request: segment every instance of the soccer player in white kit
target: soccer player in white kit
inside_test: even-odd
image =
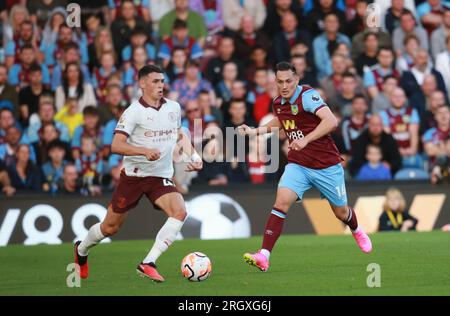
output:
[[[154,206],[164,211],[169,218],[157,234],[155,242],[148,254],[137,267],[137,272],[141,275],[147,277],[156,282],[163,282],[164,278],[158,273],[155,263],[158,258],[172,244],[183,225],[186,215],[184,199],[175,186],[172,180],[174,171],[173,166],[173,154],[175,147],[179,146],[191,160],[187,165],[187,171],[199,171],[202,167],[202,159],[195,151],[190,142],[181,130],[181,106],[176,102],[163,98],[164,76],[163,72],[158,66],[148,65],[140,69],[138,75],[139,85],[143,92],[142,97],[127,108],[120,118],[116,127],[111,149],[113,153],[124,155],[123,164],[119,182],[113,194],[112,200],[108,208],[107,214],[103,221],[92,226],[84,240],[75,242],[75,260],[81,278],[88,278],[88,265],[87,261],[89,249],[98,244],[102,240],[117,233],[127,216],[129,210],[135,207],[143,195],[147,196]]]

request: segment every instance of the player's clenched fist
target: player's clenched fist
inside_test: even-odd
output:
[[[145,152],[145,154],[146,158],[150,161],[154,161],[159,159],[160,157],[160,153],[159,149],[147,149]]]

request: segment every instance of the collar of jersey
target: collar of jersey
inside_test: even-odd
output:
[[[292,104],[297,100],[302,90],[302,88],[301,86],[297,86],[296,90],[293,96],[289,99],[289,103]],[[286,100],[285,98],[282,98],[281,103],[283,105],[285,104]]]
[[[394,115],[404,115],[406,112],[406,106],[403,106],[401,109],[397,110],[394,108],[393,107],[389,108],[390,113]]]
[[[162,106],[162,105],[166,103],[166,102],[165,98],[161,98],[160,103],[160,107],[156,108],[147,103],[143,98],[142,96],[139,100],[139,102],[143,107],[147,108],[151,107],[150,108],[156,109],[154,110],[159,110]]]

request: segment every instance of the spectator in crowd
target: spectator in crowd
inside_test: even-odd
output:
[[[422,24],[427,31],[429,35],[442,24],[444,12],[445,10],[450,8],[450,1],[446,0],[428,0],[424,2],[417,7],[417,14]]]
[[[5,139],[6,132],[10,127],[14,126],[20,129],[20,125],[16,122],[12,111],[8,108],[3,108],[1,109],[0,110],[0,145],[4,143],[5,141],[4,137]]]
[[[398,189],[394,188],[390,188],[386,193],[385,200],[383,207],[383,212],[379,219],[379,231],[397,231],[406,232],[411,230],[415,230],[418,220],[409,214],[409,213],[406,209],[406,203],[405,199],[402,194]]]
[[[264,32],[271,38],[277,33],[282,30],[281,25],[282,18],[285,14],[289,12],[293,12],[297,17],[297,21],[303,21],[304,19],[303,12],[299,1],[291,0],[276,0],[268,2],[267,12],[267,16],[263,28]],[[305,26],[304,24],[301,26]]]
[[[400,27],[400,20],[402,13],[406,12],[405,4],[405,0],[392,0],[391,2],[390,0],[391,6],[387,10],[384,18],[384,22],[385,28],[389,33],[392,37],[392,35],[394,31],[397,27]]]
[[[179,19],[186,22],[189,30],[188,35],[193,38],[199,42],[202,48],[205,40],[205,39],[208,34],[208,30],[206,26],[205,21],[201,15],[194,11],[190,10],[189,4],[189,0],[175,0],[175,8],[167,13],[160,19],[159,26],[159,36],[164,40],[168,38],[171,34],[175,19]]]
[[[214,86],[218,84],[223,78],[223,68],[224,64],[230,61],[234,62],[238,65],[239,75],[240,79],[242,77],[243,67],[242,63],[234,57],[235,49],[234,41],[232,37],[222,37],[219,42],[218,47],[218,56],[214,58],[210,59],[205,70],[205,75],[209,82]]]
[[[80,153],[76,159],[75,157],[75,164],[77,171],[79,175],[82,180],[82,193],[86,195],[101,195],[101,179],[104,169],[103,160],[98,150],[100,148],[96,144],[96,139],[92,137],[85,134],[81,138],[81,144]]]
[[[378,63],[368,69],[364,73],[364,85],[367,90],[369,95],[372,99],[376,97],[379,92],[381,91],[384,80],[387,76],[393,76],[400,79],[400,75],[394,67],[394,52],[390,48],[384,47],[380,47],[377,55]]]
[[[248,97],[248,102],[254,104],[256,100],[256,98],[264,93],[266,89],[269,74],[267,69],[263,68],[260,68],[255,70],[254,78],[252,78],[251,83],[251,89],[249,90]]]
[[[215,121],[219,126],[223,126],[223,115],[221,111],[216,105],[212,103],[212,99],[209,91],[205,90],[201,90],[198,95],[198,97],[197,101],[200,108],[206,119],[211,121]]]
[[[290,52],[292,47],[297,44],[302,44],[307,47],[311,47],[311,40],[310,35],[306,32],[298,28],[298,22],[295,14],[291,12],[287,12],[283,17],[281,21],[282,31],[278,32],[273,39],[274,59],[275,63],[283,61],[290,60],[291,56]],[[312,57],[312,50],[308,50],[308,54]]]
[[[396,69],[401,73],[408,71],[412,69],[414,65],[415,57],[418,51],[420,46],[420,42],[417,36],[414,33],[406,35],[403,41],[404,45],[404,49],[398,57],[396,63]]]
[[[238,78],[238,67],[235,62],[230,61],[225,64],[223,68],[223,80],[219,82],[215,89],[217,97],[221,99],[223,103],[224,102],[228,102],[232,99],[231,90],[232,85]]]
[[[67,14],[65,10],[65,6],[58,6],[53,8],[51,12],[49,12],[49,16],[46,22],[42,33],[42,37],[41,48],[49,45],[53,43],[57,40],[60,28],[66,22]],[[30,1],[27,3],[35,3],[35,1]]]
[[[358,85],[356,76],[353,73],[347,72],[342,75],[340,88],[335,96],[329,98],[331,104],[339,109],[343,117],[351,115],[352,110],[352,103],[354,99],[358,93]]]
[[[52,10],[56,8],[61,7],[65,8],[67,4],[67,0],[37,0],[33,1],[27,1],[26,6],[29,12],[30,16],[30,20],[40,28],[44,29],[46,22],[51,19]]]
[[[188,60],[188,54],[184,48],[176,46],[172,49],[169,63],[166,68],[166,73],[170,81],[173,82],[178,79],[182,79],[184,76],[186,68],[186,64]]]
[[[39,132],[39,140],[35,142],[31,143],[31,147],[30,148],[36,156],[36,161],[38,166],[40,166],[48,161],[49,158],[48,153],[48,145],[58,139],[59,135],[58,131],[53,123],[45,123]],[[60,141],[64,145],[66,153],[66,159],[70,159],[70,148],[69,143]]]
[[[345,152],[351,155],[354,144],[356,140],[363,131],[367,128],[369,120],[368,111],[368,107],[367,102],[363,95],[359,94],[354,96],[351,103],[351,112],[350,116],[346,117],[343,121],[341,125],[342,133],[343,138],[345,147]]]
[[[419,145],[419,129],[420,119],[417,110],[411,107],[407,103],[407,99],[404,92],[401,88],[397,87],[390,94],[391,107],[380,113],[382,119],[385,132],[392,135],[396,141],[402,158],[402,166],[405,168],[409,167],[418,168],[422,168],[422,159],[418,153]]]
[[[26,20],[20,24],[18,32],[19,32],[18,38],[13,38],[13,40],[6,43],[5,52],[5,63],[8,68],[12,66],[15,63],[20,63],[20,54],[21,48],[25,45],[31,46],[36,53],[40,52],[39,51],[39,42],[33,29],[33,24],[30,20]]]
[[[135,28],[131,34],[130,40],[130,44],[124,47],[121,53],[122,59],[122,63],[125,63],[124,70],[131,66],[132,53],[135,47],[145,47],[147,54],[149,60],[154,61],[156,60],[156,51],[154,45],[151,43],[147,33],[146,33],[144,29],[139,28]]]
[[[252,16],[247,14],[242,17],[241,22],[239,30],[235,34],[234,38],[236,49],[236,56],[241,60],[248,60],[252,52],[255,47],[262,47],[265,51],[269,51],[271,44],[268,37],[260,30],[257,30]]]
[[[299,85],[309,85],[313,87],[318,87],[319,85],[315,74],[313,69],[308,63],[307,59],[304,55],[294,54],[291,58],[291,64],[295,67],[297,74],[299,78]]]
[[[58,183],[58,193],[68,195],[77,195],[81,193],[81,189],[82,187],[80,179],[76,168],[74,164],[69,163],[64,166],[63,176]]]
[[[159,51],[158,56],[162,61],[162,64],[165,69],[168,66],[174,47],[180,47],[184,48],[187,54],[189,59],[198,60],[203,56],[203,51],[200,45],[193,37],[189,36],[188,30],[188,26],[186,21],[179,19],[175,19],[173,26],[171,36],[165,39],[162,44]]]
[[[66,24],[62,24],[59,28],[58,33],[58,38],[54,41],[48,44],[42,43],[40,49],[45,55],[45,65],[52,71],[55,66],[59,63],[62,63],[62,59],[64,54],[64,51],[67,45],[75,43],[78,45],[81,57],[80,63],[86,64],[89,62],[87,48],[87,43],[75,35],[71,27]]]
[[[430,39],[431,49],[432,58],[436,59],[439,54],[447,50],[448,45],[447,43],[447,39],[450,34],[450,6],[444,13],[442,25],[438,29],[434,30],[432,34]]]
[[[104,126],[105,125],[112,120],[116,118],[116,116],[118,109],[127,105],[125,98],[124,100],[124,95],[120,86],[116,84],[111,84],[106,87],[107,94],[106,92],[106,102],[102,104],[98,107],[100,125]]]
[[[62,85],[56,89],[55,100],[56,109],[60,110],[65,104],[67,98],[72,97],[76,97],[78,101],[79,110],[82,111],[86,106],[91,105],[97,105],[97,99],[96,99],[93,87],[91,84],[84,82],[82,74],[81,69],[78,63],[75,62],[67,64],[67,65],[63,73]]]
[[[7,81],[8,75],[7,76],[8,71],[5,65],[0,63],[0,109],[4,108],[8,108],[12,111],[17,109],[18,103],[18,99],[17,92],[14,86],[10,85]]]
[[[117,71],[115,65],[114,54],[111,50],[111,52],[104,52],[100,59],[100,68],[95,68],[93,73],[92,80],[92,85],[95,90],[97,99],[100,104],[105,103],[107,96],[107,92],[108,78],[114,75]]]
[[[77,160],[80,156],[80,152],[82,145],[81,141],[84,136],[89,136],[93,140],[97,153],[102,149],[102,143],[104,130],[99,121],[99,113],[97,108],[93,106],[87,106],[83,111],[84,124],[79,126],[75,130],[74,135],[72,139],[71,145],[72,149],[72,156]]]
[[[400,83],[406,94],[410,96],[420,89],[420,87],[423,83],[425,75],[431,74],[435,77],[438,89],[442,91],[446,94],[445,82],[440,72],[433,67],[429,58],[428,52],[424,49],[419,49],[414,57],[414,65],[410,71],[405,71],[402,75]]]
[[[356,90],[352,93],[364,93],[363,87],[361,79],[350,73],[347,66],[345,57],[339,54],[334,54],[331,60],[332,71],[330,75],[323,78],[320,82],[320,86],[323,90],[330,102],[335,102],[342,91],[342,86],[344,75],[352,76],[356,84],[354,88]]]
[[[141,68],[148,64],[148,57],[146,51],[144,47],[137,47],[133,50],[132,57],[132,64],[123,74],[122,80],[126,93],[127,100],[132,102],[138,100],[142,95],[140,90],[138,86],[138,73]]]
[[[424,135],[424,132],[434,127],[436,127],[437,123],[435,119],[435,115],[438,108],[446,105],[446,100],[445,96],[442,91],[435,91],[431,93],[428,104],[427,103],[427,108],[425,112],[421,117],[420,131],[420,135]]]
[[[447,34],[446,41],[446,50],[445,50],[437,55],[436,60],[436,69],[439,69],[439,71],[442,75],[445,83],[446,89],[447,92],[450,93],[450,31],[448,36]],[[447,11],[450,12],[450,10]]]
[[[399,86],[399,80],[396,76],[386,76],[382,85],[382,90],[377,94],[375,98],[372,99],[371,108],[371,113],[378,113],[388,109],[391,105],[390,100],[390,95],[395,88]]]
[[[354,16],[351,18],[347,15],[346,19],[347,23],[343,25],[346,26],[345,33],[349,38],[353,38],[356,34],[365,30],[366,26],[368,7],[368,2],[365,0],[359,0],[351,1],[347,1],[348,4],[356,2],[354,10]],[[350,5],[346,8],[350,10]]]
[[[30,82],[30,70],[31,66],[38,63],[37,57],[35,51],[31,45],[25,44],[20,49],[20,62],[12,65],[9,70],[8,79],[9,84],[16,87],[17,92],[22,88],[29,86]],[[42,82],[46,87],[50,87],[50,76],[48,68],[44,65],[40,65],[42,72]]]
[[[17,192],[37,192],[41,191],[42,187],[42,175],[39,169],[30,159],[30,149],[29,145],[25,144],[20,144],[17,149],[15,163],[8,168],[8,174],[11,181],[11,186],[15,188]]]
[[[62,109],[55,115],[55,120],[64,124],[68,129],[70,137],[72,138],[77,127],[83,124],[84,120],[83,115],[79,110],[79,104],[78,99],[74,97],[69,97],[71,98],[67,98],[66,103]]]
[[[431,182],[434,184],[446,183],[450,183],[450,135],[445,139],[444,143],[445,151],[445,155],[441,156],[437,158],[436,164],[433,168],[431,174]]]
[[[0,192],[1,192],[7,196],[11,196],[15,194],[16,190],[15,188],[11,186],[11,181],[8,174],[7,169],[7,168],[4,163],[0,159]]]
[[[309,12],[306,18],[307,28],[313,37],[317,36],[323,32],[327,32],[326,21],[327,16],[332,14],[336,19],[336,33],[338,29],[342,32],[345,26],[346,20],[344,12],[336,8],[336,1],[332,0],[320,0],[315,3],[317,4],[311,12]],[[350,42],[348,44],[350,47]],[[333,54],[331,52],[330,56]]]
[[[43,191],[53,193],[57,192],[57,183],[61,180],[64,170],[64,166],[69,162],[65,158],[67,149],[66,144],[57,139],[56,139],[47,144],[47,153],[49,160],[42,165],[42,171],[44,178]]]
[[[43,85],[42,80],[43,78],[42,73],[42,69],[39,65],[35,64],[30,66],[29,73],[30,86],[21,89],[19,93],[19,120],[21,124],[24,128],[28,127],[30,117],[34,114],[38,112],[40,96],[45,95],[52,95],[52,91],[48,89]]]
[[[18,128],[14,126],[10,126],[6,131],[4,139],[4,143],[0,145],[0,160],[4,162],[4,164],[8,167],[14,164],[18,148],[21,142],[21,133]]]
[[[268,54],[268,53],[263,47],[256,45],[252,50],[251,54],[249,59],[247,59],[245,69],[245,77],[247,81],[251,81],[254,77],[255,71],[256,73],[256,69],[260,68],[271,69],[272,67],[269,61]]]
[[[422,117],[429,106],[431,96],[435,91],[439,91],[437,87],[436,78],[433,74],[428,74],[424,76],[422,84],[418,90],[409,97],[409,104],[419,112],[419,116]]]
[[[96,33],[93,42],[88,46],[89,58],[89,68],[91,71],[96,67],[100,67],[100,57],[104,54],[102,53],[112,51],[116,52],[113,45],[113,41],[110,29],[107,27],[100,27]]]
[[[350,47],[351,47],[351,43],[349,38],[345,35],[338,32],[339,28],[339,20],[336,14],[332,13],[328,13],[324,18],[324,32],[320,35],[315,38],[313,42],[313,47],[314,57],[316,68],[318,72],[317,75],[319,80],[326,76],[330,75],[332,71],[331,62],[330,56],[333,56],[334,52],[338,44],[343,43]],[[328,0],[322,0],[325,1],[330,1]]]
[[[153,24],[153,28],[155,31],[159,30],[159,23],[161,18],[167,13],[173,9],[174,9],[175,5],[173,0],[149,0],[151,11],[150,9],[151,20]],[[193,0],[190,4],[192,5]]]
[[[267,14],[266,7],[263,2],[263,0],[227,0],[223,2],[223,18],[225,27],[234,32],[238,31],[240,27],[242,18],[245,15],[250,15],[255,23],[256,29],[260,29],[263,25]]]
[[[378,47],[386,47],[391,48],[392,44],[391,39],[388,33],[378,28],[374,27],[369,27],[370,23],[365,24],[366,28],[364,30],[358,33],[354,36],[352,38],[351,52],[351,56],[352,60],[354,60],[365,51],[365,46],[364,39],[367,33],[371,33],[376,34],[378,42]]]
[[[421,26],[416,24],[415,18],[412,12],[404,10],[400,17],[400,26],[395,29],[392,36],[392,40],[394,51],[399,55],[404,49],[404,44],[403,46],[405,36],[412,34],[414,34],[418,37],[420,45],[423,49],[428,50],[429,45],[428,44],[428,37],[427,33]]]
[[[373,66],[377,63],[378,41],[378,37],[376,33],[372,32],[368,32],[364,34],[364,51],[358,55],[355,61],[355,67],[359,76],[363,75],[364,71]]]
[[[10,10],[9,15],[9,20],[5,21],[4,30],[4,38],[5,44],[13,40],[19,36],[20,25],[25,21],[30,19],[29,13],[27,9],[24,5],[18,4],[14,4]]]
[[[87,65],[83,63],[80,63],[80,58],[81,58],[80,54],[79,47],[76,43],[72,42],[66,45],[63,50],[63,54],[61,60],[56,65],[53,69],[52,73],[51,82],[51,88],[54,92],[58,86],[62,85],[62,75],[66,68],[69,63],[78,63],[80,67],[82,73],[83,81],[87,83],[92,83],[91,78],[90,71]]]
[[[446,138],[450,135],[450,108],[445,105],[440,107],[436,110],[435,117],[437,126],[430,129],[425,132],[422,139],[424,145],[424,149],[427,156],[428,156],[430,167],[433,168],[438,158],[446,155],[445,143],[444,142]]]
[[[390,170],[387,166],[382,163],[381,158],[382,160],[382,154],[379,145],[369,144],[366,149],[367,151],[365,156],[367,161],[361,168],[358,173],[356,177],[357,180],[363,181],[386,180],[390,180],[392,177]]]
[[[184,78],[176,80],[173,84],[171,89],[173,93],[171,98],[177,100],[183,108],[187,101],[197,99],[198,95],[201,90],[206,90],[211,91],[211,96],[214,100],[215,96],[210,83],[206,80],[201,78],[200,65],[196,60],[189,60],[186,67],[186,72]]]
[[[190,0],[190,9],[196,12],[202,16],[206,24],[208,32],[208,36],[212,36],[224,30],[223,11],[223,2],[227,2],[222,0],[207,1],[199,0]]]
[[[146,34],[152,34],[152,25],[136,14],[136,9],[132,0],[123,0],[121,4],[120,12],[120,16],[115,19],[111,25],[111,33],[119,35],[121,36],[114,36],[113,40],[114,48],[115,52],[122,52],[125,47],[130,44],[131,36],[134,30],[139,29],[144,30]],[[122,57],[120,54],[120,59]]]
[[[261,120],[272,112],[271,104],[273,100],[278,94],[275,82],[276,78],[272,71],[268,76],[266,84],[264,93],[257,96],[255,102],[253,110],[253,117],[256,123],[260,124]]]
[[[367,151],[367,145],[372,144],[378,145],[381,148],[383,164],[387,166],[391,172],[391,174],[395,174],[401,167],[402,159],[395,140],[392,136],[384,131],[381,117],[376,114],[370,117],[369,122],[368,129],[361,133],[361,134],[356,140],[352,152],[353,154],[350,163],[350,172],[353,176],[357,174],[363,164],[367,162],[365,155]]]
[[[151,22],[150,9],[150,4],[149,0],[135,0],[132,2],[135,7],[137,15],[141,18],[146,22]],[[108,2],[108,6],[110,11],[111,17],[114,21],[120,14],[121,12],[121,7],[125,1],[117,0],[111,0],[109,1]]]
[[[88,46],[94,42],[95,36],[101,27],[102,22],[102,18],[101,14],[92,12],[91,12],[85,15],[85,26],[86,30],[85,33],[87,44]]]

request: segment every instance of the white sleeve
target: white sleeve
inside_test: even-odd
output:
[[[136,119],[136,112],[133,107],[130,106],[122,115],[119,120],[117,124],[115,129],[115,133],[119,132],[120,133],[124,133],[129,136],[130,135],[131,135],[134,130],[135,129],[137,120]]]

